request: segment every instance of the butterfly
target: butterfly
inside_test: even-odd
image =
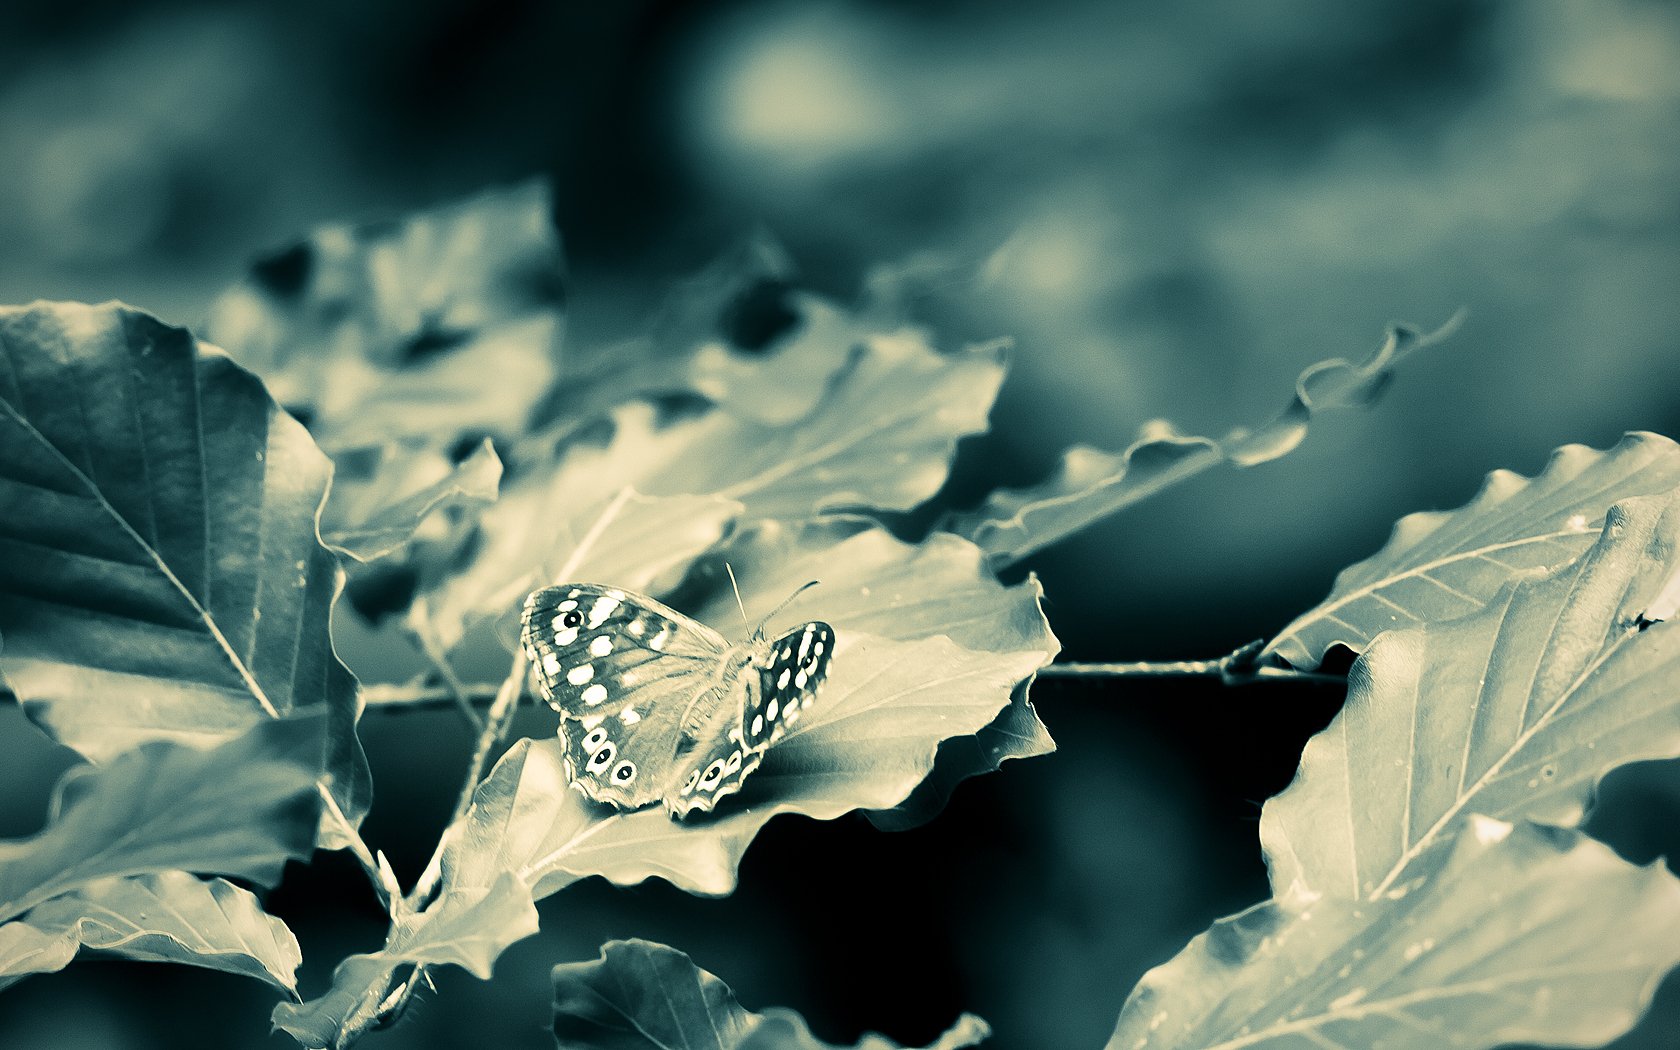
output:
[[[712,628],[643,594],[593,584],[571,583],[533,591],[524,603],[521,638],[539,694],[562,715],[559,731],[564,747],[563,769],[572,786],[593,800],[632,810],[662,799],[673,819],[713,809],[718,799],[736,791],[759,765],[765,752],[785,735],[814,700],[828,672],[835,644],[834,628],[819,621],[806,622],[773,639],[765,638],[762,621],[747,642],[732,644]]]

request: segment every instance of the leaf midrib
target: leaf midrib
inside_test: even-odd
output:
[[[268,717],[278,719],[279,713],[250,669],[231,644],[210,613],[191,592],[154,547],[144,539],[109,501],[101,489],[8,400],[0,399],[0,405],[15,423],[44,449],[91,497],[105,514],[150,560],[157,570],[187,603],[245,685],[248,692]],[[200,433],[199,442],[201,482],[207,486],[208,480],[203,461],[203,441]],[[196,399],[199,390],[196,364],[193,378]],[[209,530],[206,530],[206,556],[208,560]],[[207,499],[200,503],[207,511]]]

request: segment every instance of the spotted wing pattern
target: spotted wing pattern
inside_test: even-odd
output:
[[[680,750],[691,745],[690,712],[721,689],[720,673],[729,650],[726,641],[711,628],[644,595],[592,584],[566,584],[534,591],[524,603],[522,639],[539,694],[563,716],[559,730],[565,746],[565,771],[572,784],[590,799],[635,809],[663,796]]]
[[[745,668],[732,678],[727,696],[736,702],[724,703],[697,740],[695,750],[685,758],[665,797],[667,808],[678,818],[696,809],[710,811],[717,800],[740,789],[744,780],[760,765],[765,752],[797,722],[803,710],[812,704],[827,674],[834,647],[834,630],[826,623],[808,622],[769,642],[760,640],[730,651],[727,661],[746,649]]]

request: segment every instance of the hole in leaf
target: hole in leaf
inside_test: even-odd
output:
[[[308,284],[314,268],[314,252],[308,243],[300,243],[290,248],[257,260],[252,266],[252,273],[255,279],[269,295],[279,298],[291,298],[300,294]]]
[[[737,349],[752,353],[761,353],[798,324],[800,317],[788,302],[792,286],[787,280],[769,278],[757,282],[740,293],[724,310],[719,320],[720,334]]]

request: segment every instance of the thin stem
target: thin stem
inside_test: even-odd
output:
[[[1225,658],[1189,661],[1085,662],[1053,663],[1038,672],[1044,678],[1223,677],[1230,685],[1242,685],[1260,681],[1303,681],[1345,684],[1345,675],[1273,666],[1237,668]],[[393,714],[437,709],[454,703],[453,694],[443,686],[391,684],[364,686],[363,696],[367,710]],[[470,703],[481,705],[496,699],[500,686],[493,683],[466,683],[461,686],[462,693]]]
[[[376,861],[370,849],[331,793],[326,785],[318,782],[317,790],[324,803],[324,811],[338,826],[348,843],[349,850],[361,865],[382,905],[389,911],[393,904]]]
[[[527,676],[527,660],[523,646],[516,646],[509,670],[501,684],[494,688],[491,706],[482,725],[460,794],[446,830],[465,816],[481,781],[491,753],[507,735]],[[566,580],[574,574],[585,556],[634,493],[627,486],[605,507],[589,530],[573,548],[566,562],[555,575],[556,582]],[[427,867],[408,899],[412,907],[423,907],[441,879],[441,859],[448,834],[441,838]],[[452,704],[458,696],[464,700],[476,700],[480,690],[490,691],[488,686],[470,686],[460,683],[445,689]]]
[[[1346,683],[1346,677],[1342,675],[1272,666],[1263,666],[1238,670],[1227,665],[1223,659],[1194,661],[1054,663],[1038,672],[1040,677],[1057,678],[1148,677],[1224,677],[1230,685],[1241,685],[1259,681],[1304,681]]]
[[[455,672],[449,661],[445,647],[433,626],[425,596],[415,599],[413,614],[409,618],[410,630],[425,656],[439,677],[461,715],[475,732],[483,732],[483,723],[472,706],[466,685]]]
[[[466,776],[453,813],[424,871],[406,899],[406,905],[413,910],[425,909],[442,880],[442,860],[451,830],[463,819],[470,808],[492,752],[508,732],[527,678],[528,666],[523,645],[516,646],[507,675],[494,690],[492,702],[479,734]],[[571,578],[585,556],[634,493],[627,486],[617,494],[578,543],[554,578],[558,582]],[[378,1014],[380,1019],[389,1019],[400,1014],[414,994],[419,982],[429,980],[426,964],[418,964],[390,994]],[[457,683],[443,687],[443,696],[449,704],[477,698],[479,690],[489,691],[489,686],[473,686]]]

